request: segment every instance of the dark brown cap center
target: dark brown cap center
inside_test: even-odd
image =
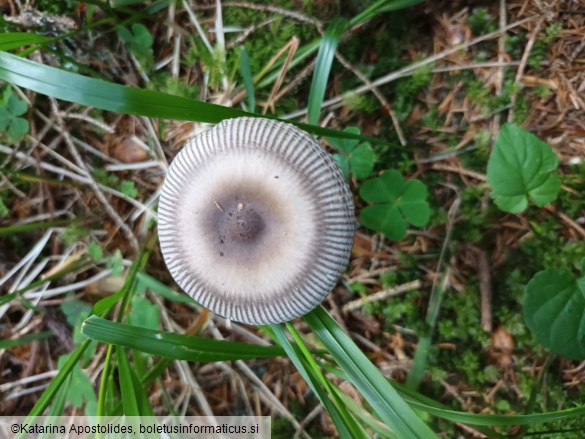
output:
[[[248,203],[244,203],[240,202],[236,204],[235,209],[231,208],[223,213],[220,229],[223,229],[223,235],[235,242],[245,242],[257,240],[261,234],[265,227],[264,218]]]
[[[219,256],[233,259],[245,263],[250,263],[259,256],[258,249],[262,248],[262,244],[270,230],[274,228],[274,219],[267,212],[264,203],[256,198],[252,199],[248,196],[238,195],[232,195],[213,200],[215,205],[210,211],[206,221],[207,227],[217,249]]]

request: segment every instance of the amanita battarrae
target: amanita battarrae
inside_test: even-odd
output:
[[[158,226],[161,249],[168,268],[180,287],[202,305],[228,319],[251,324],[267,324],[287,321],[305,314],[318,305],[333,288],[347,264],[353,241],[355,222],[352,196],[337,165],[312,136],[289,124],[258,118],[238,118],[225,121],[191,139],[171,164],[163,186],[159,205]]]

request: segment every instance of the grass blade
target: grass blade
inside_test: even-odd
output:
[[[220,341],[201,337],[159,331],[113,322],[94,315],[85,320],[82,327],[82,333],[91,339],[100,342],[123,346],[159,356],[181,360],[201,362],[226,361],[242,359],[265,358],[283,355],[283,351],[278,347],[269,347],[239,342]]]
[[[337,405],[333,403],[319,382],[319,380],[314,371],[302,359],[303,355],[299,350],[298,346],[294,346],[287,337],[283,328],[279,325],[270,325],[276,339],[283,348],[288,356],[311,389],[328,412],[341,438],[350,438],[364,437],[357,425],[351,425],[356,423],[349,413],[342,415]]]
[[[38,333],[32,334],[28,334],[16,339],[12,339],[0,340],[0,349],[7,349],[12,347],[24,345],[32,342],[37,340],[41,340],[49,337],[53,335],[53,333],[49,331],[44,331]]]
[[[185,294],[179,294],[171,288],[143,272],[139,272],[136,276],[137,281],[136,288],[136,293],[143,293],[147,290],[152,291],[169,300],[176,302],[192,305],[198,303],[189,296]]]
[[[114,112],[178,120],[187,120],[210,123],[217,123],[225,119],[245,116],[258,118],[258,115],[241,110],[150,90],[139,89],[84,76],[35,62],[4,52],[0,52],[0,79],[30,90],[66,101]],[[339,138],[355,138],[380,143],[379,139],[334,130],[312,125],[292,122],[299,127],[313,134]]]
[[[116,348],[116,354],[118,366],[118,374],[120,389],[123,411],[126,416],[140,416],[139,404],[137,400],[138,395],[136,393],[133,384],[130,365],[127,358],[124,350],[120,348]]]
[[[338,19],[332,22],[328,27],[322,40],[320,45],[315,68],[313,75],[309,96],[308,109],[308,123],[314,125],[318,123],[321,109],[332,64],[338,43],[342,34],[347,27],[347,21]]]
[[[79,220],[71,219],[65,219],[63,220],[59,220],[36,222],[23,224],[5,227],[0,228],[0,236],[6,236],[29,231],[34,230],[39,230],[46,229],[54,227],[66,227],[74,224],[78,224],[81,222]]]
[[[51,40],[45,36],[31,33],[21,32],[13,32],[11,33],[0,34],[0,51],[5,51],[17,48],[25,45],[38,44],[42,44]]]
[[[304,316],[305,320],[352,382],[372,406],[380,417],[396,434],[400,438],[411,439],[415,438],[428,439],[437,437],[432,431],[416,414],[380,372],[321,306]]]
[[[250,66],[249,61],[249,55],[247,50],[243,46],[240,51],[240,65],[239,63],[240,70],[244,83],[247,95],[248,103],[248,110],[253,113],[255,112],[255,93],[252,75]]]

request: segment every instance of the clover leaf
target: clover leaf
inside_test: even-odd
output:
[[[535,336],[539,343],[554,353],[573,360],[585,360],[585,275],[577,279],[572,273],[565,270],[555,269],[548,269],[538,273],[527,283],[524,304],[524,317],[527,326]]]
[[[13,92],[9,89],[4,93],[4,98],[0,104],[0,131],[6,132],[7,136],[10,141],[16,141],[29,131],[29,124],[27,120],[21,117],[27,111],[28,107],[27,103],[11,93]]]
[[[492,190],[491,195],[499,209],[508,212],[517,213],[527,209],[529,199],[538,206],[543,206],[555,200],[560,189],[560,177],[555,171],[558,165],[558,160],[550,146],[534,135],[513,124],[505,124],[502,128],[488,162],[487,171],[488,183]]]
[[[341,153],[332,155],[340,167],[345,178],[349,180],[351,170],[357,179],[365,179],[372,173],[374,164],[376,160],[376,155],[368,142],[360,144],[358,139],[350,139],[328,138],[328,142]],[[360,130],[356,127],[349,127],[343,131],[354,134],[360,134]]]
[[[364,200],[375,204],[365,207],[362,211],[360,217],[361,223],[368,228],[379,231],[392,240],[401,240],[406,234],[407,223],[419,227],[426,226],[430,218],[430,208],[427,200],[428,192],[426,186],[420,180],[414,179],[405,181],[400,173],[395,170],[387,170],[380,176],[365,182],[360,189],[360,195]]]
[[[117,28],[117,32],[120,38],[127,44],[130,51],[136,55],[147,57],[152,57],[152,47],[154,39],[152,35],[144,25],[138,23],[134,23],[131,31],[124,27],[120,26]]]

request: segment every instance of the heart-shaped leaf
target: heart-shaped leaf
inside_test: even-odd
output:
[[[492,190],[492,197],[499,208],[505,212],[517,213],[526,209],[529,199],[538,206],[543,206],[555,200],[560,189],[560,177],[555,171],[558,165],[558,160],[550,146],[534,135],[513,124],[505,124],[502,128],[488,162],[487,173],[488,183]]]
[[[361,223],[368,228],[380,231],[393,240],[401,240],[406,234],[407,223],[420,227],[426,226],[430,218],[430,209],[427,199],[428,192],[426,186],[421,181],[414,179],[405,181],[400,173],[395,170],[387,170],[381,175],[363,184],[360,190],[361,197],[366,201],[376,203],[363,209],[360,216]]]
[[[4,94],[4,98],[0,104],[0,131],[5,131],[10,141],[16,141],[29,131],[29,124],[27,120],[21,117],[27,111],[28,107],[27,103],[11,93],[12,91],[9,87]]]
[[[117,30],[118,34],[123,41],[127,43],[129,48],[133,53],[148,56],[152,56],[152,51],[153,37],[145,26],[138,23],[134,23],[131,31],[126,28],[119,26]]]
[[[585,359],[585,276],[578,279],[568,271],[557,269],[550,269],[537,273],[526,286],[526,295],[524,301],[524,316],[526,324],[535,336],[539,343],[554,353],[570,359],[579,360]]]
[[[328,140],[331,145],[341,153],[332,155],[340,167],[345,178],[349,179],[351,171],[357,179],[364,179],[370,176],[373,170],[374,164],[376,160],[376,155],[369,143],[365,143],[359,144],[359,140],[353,139],[335,139],[329,138]],[[356,127],[348,127],[343,131],[351,134],[360,135],[360,130]]]

